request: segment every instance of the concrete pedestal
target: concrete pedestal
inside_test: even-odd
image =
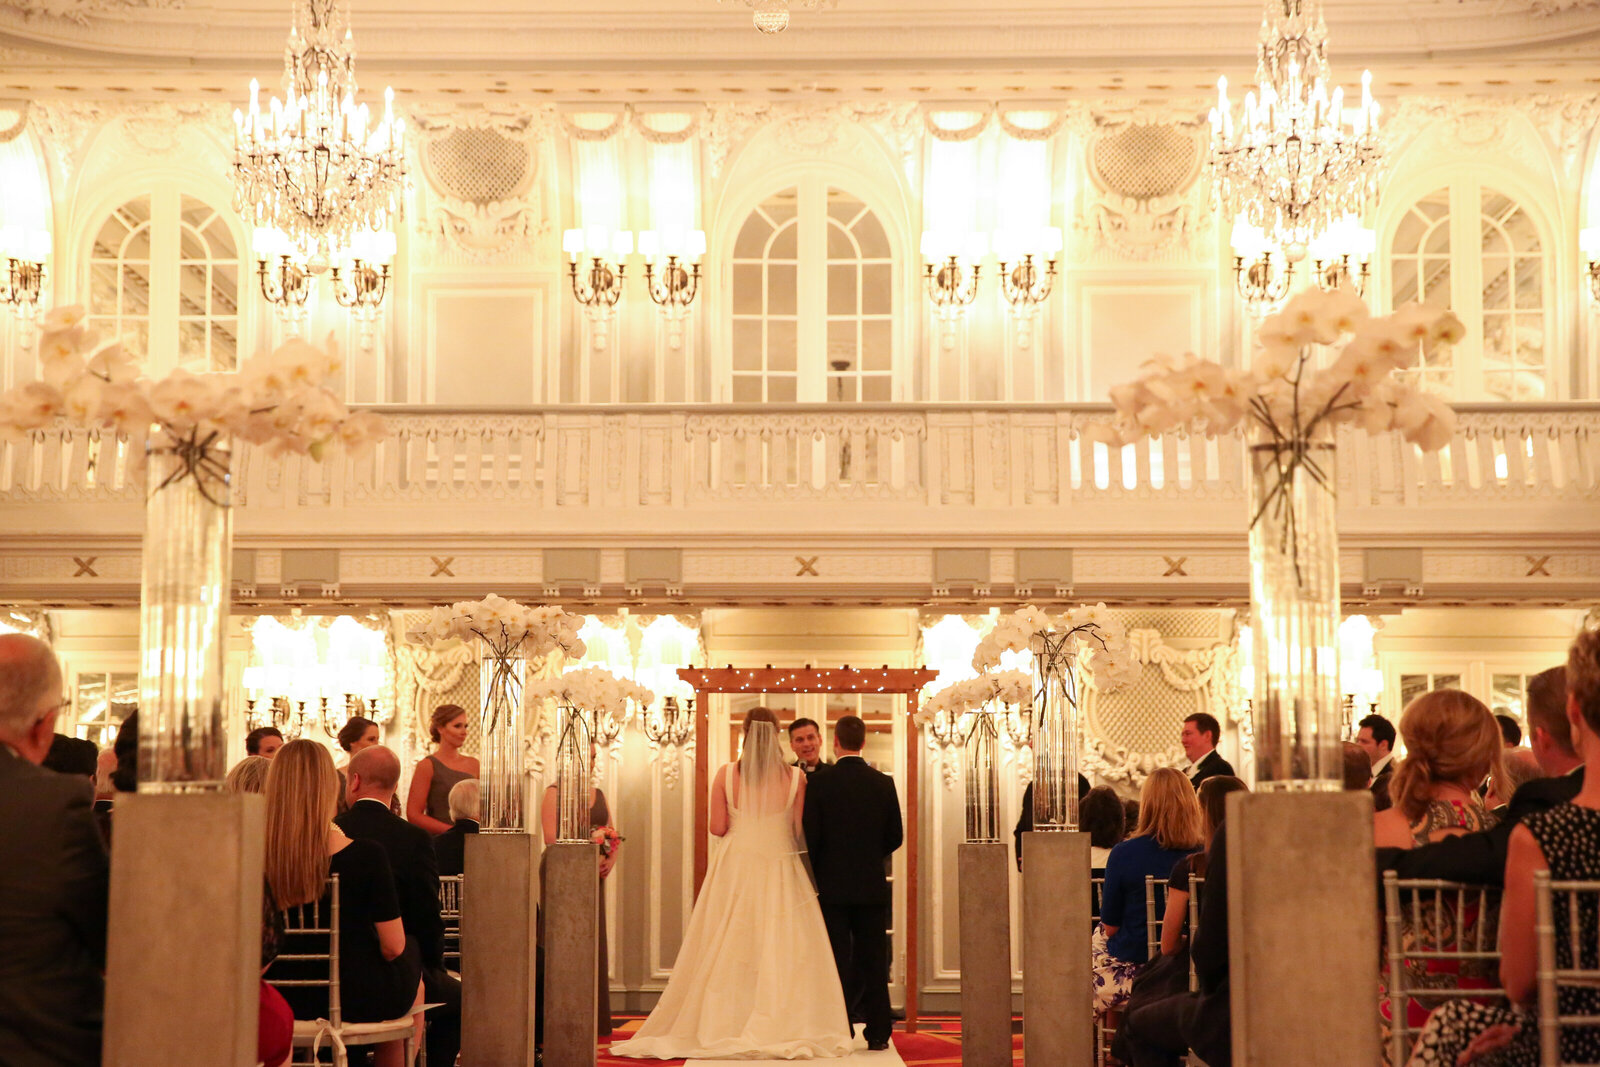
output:
[[[462,1063],[530,1067],[534,1063],[535,977],[537,866],[534,836],[528,833],[482,833],[466,836],[461,925],[462,996]]]
[[[544,1063],[572,1067],[594,1066],[597,1059],[598,911],[598,846],[591,843],[554,843],[545,848],[543,889],[545,974],[544,991]]]
[[[254,1067],[256,1056],[261,942],[265,806],[262,796],[219,794],[196,795],[129,795],[118,798],[111,864],[103,1063],[120,1067],[169,1067],[173,1064],[205,1064],[220,1067]]]
[[[1374,900],[1373,801],[1369,791],[1340,793],[1234,793],[1227,798],[1227,868],[1233,1060],[1236,1067],[1342,1067],[1379,1062],[1380,1038],[1376,1004],[1380,932]]]
[[[1091,874],[1089,834],[1035,831],[1023,834],[1023,1002],[1024,1060],[1030,1064],[1086,1067],[1094,1063],[1094,1041],[1091,957]]]
[[[958,852],[960,925],[961,1015],[962,1067],[1010,1067],[1013,1062],[1011,1023],[1011,969],[1008,895],[1010,854],[1007,846],[1000,843],[962,843]]]

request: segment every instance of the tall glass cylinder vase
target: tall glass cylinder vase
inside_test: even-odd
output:
[[[586,842],[591,840],[590,815],[591,802],[590,793],[589,761],[591,742],[590,728],[585,712],[577,707],[564,705],[560,710],[561,721],[557,754],[557,842]]]
[[[138,787],[145,794],[219,791],[227,772],[224,697],[226,626],[230,607],[231,513],[229,506],[229,447],[225,438],[201,439],[191,436],[174,443],[162,436],[147,452],[146,529],[142,548],[140,693]]]
[[[526,833],[523,716],[523,694],[525,659],[521,641],[498,647],[492,642],[484,639],[481,643],[480,688],[482,695],[481,736],[481,831],[488,833]]]
[[[1335,448],[1331,443],[1274,442],[1253,444],[1250,449],[1250,564],[1255,673],[1252,712],[1258,790],[1338,790],[1341,783],[1340,725],[1342,712],[1338,680],[1339,575],[1336,518]]]
[[[1077,784],[1082,723],[1076,674],[1076,640],[1070,633],[1042,632],[1033,636],[1032,649],[1035,660],[1036,695],[1033,748],[1033,810],[1035,831],[1076,831],[1078,827],[1078,795]]]
[[[963,743],[962,761],[965,790],[965,841],[970,842],[1000,842],[998,732],[993,715],[981,710],[974,714]]]

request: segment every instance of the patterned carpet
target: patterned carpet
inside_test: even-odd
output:
[[[894,1047],[908,1067],[957,1067],[961,1063],[959,1018],[924,1018],[919,1022],[919,1033],[909,1034],[896,1031],[892,1038]],[[607,1056],[606,1047],[613,1041],[622,1041],[638,1027],[641,1019],[619,1020],[615,1033],[611,1039],[602,1039],[598,1062],[601,1067],[640,1067],[643,1063],[662,1067],[682,1067],[684,1060],[644,1061]],[[1013,1063],[1022,1064],[1022,1035],[1013,1036]]]

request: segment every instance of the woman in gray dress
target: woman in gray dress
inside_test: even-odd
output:
[[[462,780],[479,777],[479,759],[462,754],[461,747],[466,742],[468,730],[466,710],[457,705],[447,704],[436,708],[430,719],[430,736],[438,748],[419,762],[413,773],[406,806],[406,819],[434,834],[442,833],[452,826],[448,803],[449,789]]]

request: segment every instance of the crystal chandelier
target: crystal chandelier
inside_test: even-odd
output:
[[[1361,214],[1376,195],[1382,154],[1377,135],[1378,105],[1372,100],[1370,71],[1362,75],[1362,99],[1355,120],[1345,123],[1343,88],[1328,89],[1327,33],[1317,0],[1268,0],[1258,43],[1257,90],[1246,94],[1243,113],[1237,124],[1228,99],[1226,78],[1219,79],[1219,105],[1210,112],[1212,130],[1211,159],[1216,197],[1226,211],[1260,228],[1291,264],[1303,259],[1311,242],[1338,217]]]
[[[375,122],[365,104],[357,104],[352,40],[347,17],[336,0],[298,0],[286,47],[283,102],[274,96],[265,111],[259,105],[259,83],[252,78],[249,113],[235,112],[235,209],[254,225],[276,227],[306,258],[311,272],[322,273],[358,231],[386,231],[400,211],[406,173],[403,142],[404,122],[392,114],[393,89],[386,89],[384,114]]]

